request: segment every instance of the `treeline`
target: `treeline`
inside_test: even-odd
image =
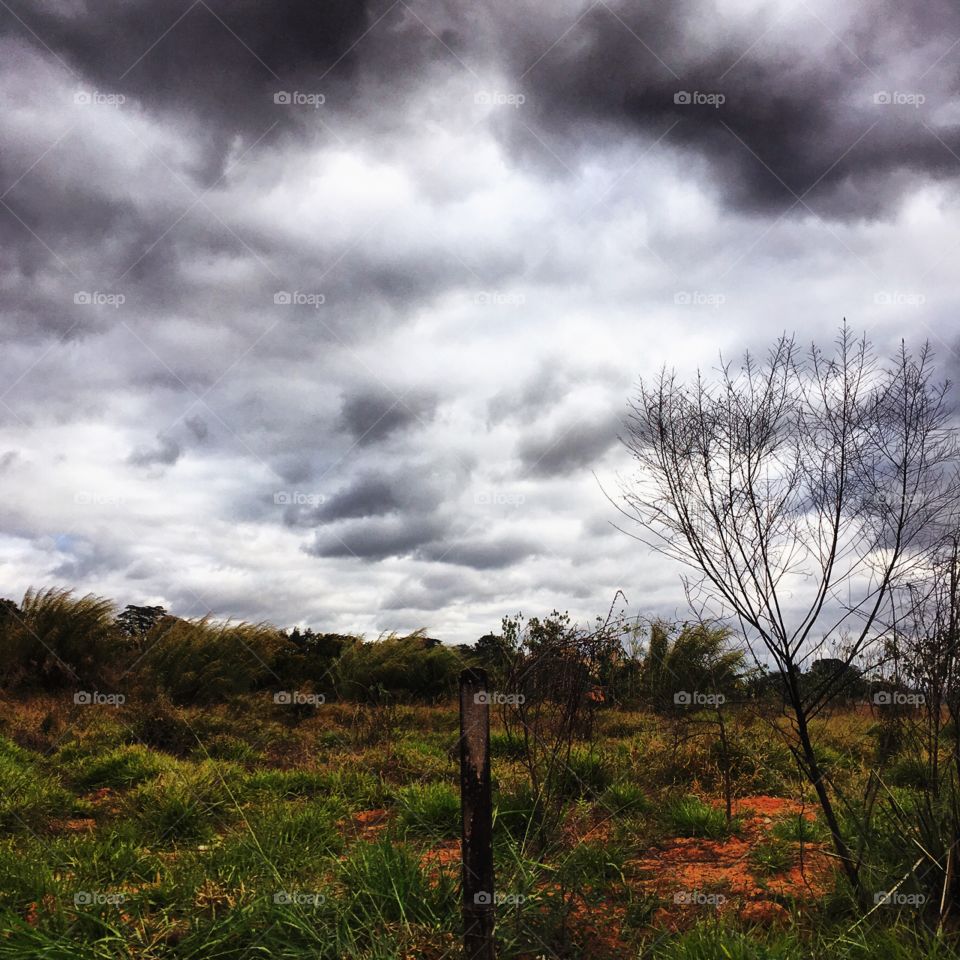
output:
[[[283,630],[269,624],[231,623],[206,618],[184,619],[155,606],[128,606],[120,612],[112,601],[92,595],[78,596],[66,589],[29,590],[20,603],[0,599],[0,688],[9,691],[93,691],[163,695],[178,704],[206,704],[256,692],[295,692],[357,702],[435,702],[453,696],[460,671],[466,666],[483,666],[501,692],[557,698],[573,691],[595,703],[646,706],[667,713],[723,701],[781,698],[782,678],[749,667],[729,630],[719,624],[651,622],[641,627],[617,617],[593,630],[584,630],[556,611],[544,618],[504,617],[499,633],[488,633],[472,644],[448,646],[420,631],[368,640],[363,637],[302,629]],[[872,686],[842,661],[817,660],[808,675],[812,683],[834,669],[847,671],[842,687],[850,699],[866,697]]]

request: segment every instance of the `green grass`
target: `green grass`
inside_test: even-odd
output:
[[[457,716],[450,707],[395,710],[392,739],[359,743],[351,729],[357,711],[339,705],[293,724],[278,723],[256,693],[229,706],[175,707],[161,698],[142,707],[143,723],[156,713],[155,746],[130,741],[137,710],[82,713],[57,747],[64,725],[52,700],[23,707],[0,703],[0,800],[0,960],[265,960],[269,957],[332,960],[399,960],[455,956],[460,920],[458,860],[439,867],[436,847],[446,852],[460,833],[456,766]],[[671,902],[652,885],[644,861],[675,837],[723,839],[739,831],[753,846],[745,860],[761,887],[795,861],[801,844],[828,840],[821,823],[794,816],[778,818],[759,840],[706,798],[720,796],[710,742],[693,739],[676,746],[670,724],[655,715],[600,713],[601,727],[623,738],[576,744],[570,763],[551,783],[563,806],[549,811],[532,796],[516,740],[494,732],[496,892],[517,898],[499,908],[500,960],[596,957],[599,941],[621,923],[626,956],[656,960],[862,960],[872,958],[954,960],[950,933],[939,941],[922,933],[923,915],[884,910],[846,934],[860,916],[849,898],[838,893],[818,903],[795,901],[786,927],[768,928],[738,920],[739,905],[680,931],[663,922]],[[738,796],[787,773],[762,770],[768,759],[779,764],[777,748],[749,718],[731,718],[737,742],[746,746],[738,763]],[[816,731],[835,756],[832,767],[855,782],[867,768],[871,741],[857,735],[859,720],[843,716]],[[886,884],[910,855],[886,805],[874,814],[870,869]],[[76,891],[125,892],[125,906],[74,906]],[[918,811],[915,777],[890,789],[911,816]],[[383,808],[386,818],[357,818],[357,812]],[[280,903],[281,892],[307,896]],[[546,822],[550,830],[525,843]],[[36,736],[41,726],[57,737]]]
[[[750,855],[750,863],[755,873],[764,876],[781,873],[792,867],[796,860],[797,852],[795,847],[791,842],[772,838],[768,838],[753,846]]]
[[[721,807],[711,805],[693,794],[674,800],[667,805],[664,812],[666,826],[675,837],[695,837],[713,839],[722,839],[739,832],[740,824],[736,817],[728,824],[725,812]]]
[[[416,784],[401,788],[397,795],[399,827],[404,834],[412,836],[444,838],[458,837],[460,833],[460,801],[458,791],[448,784],[440,783]]]

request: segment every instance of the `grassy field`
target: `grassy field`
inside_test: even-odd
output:
[[[434,958],[458,956],[459,880],[458,720],[454,707],[290,706],[252,695],[221,706],[176,709],[168,703],[81,706],[59,697],[7,698],[0,706],[0,958],[253,958],[257,957]],[[562,784],[563,817],[551,835],[533,844],[542,813],[531,799],[517,744],[498,728],[492,733],[499,947],[502,958],[599,957],[718,958],[954,957],[949,933],[939,938],[923,927],[924,912],[905,895],[866,914],[844,891],[808,789],[802,787],[789,753],[765,725],[744,715],[733,716],[734,816],[727,819],[715,742],[653,714],[600,710],[594,746],[576,747]],[[866,779],[877,734],[870,715],[848,711],[819,722],[816,734],[832,777],[853,794]],[[878,817],[870,882],[883,891],[910,857],[884,830]],[[903,759],[895,791],[908,804],[911,766]]]

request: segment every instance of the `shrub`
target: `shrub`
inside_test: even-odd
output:
[[[356,641],[345,647],[335,666],[335,680],[338,697],[350,700],[366,700],[384,698],[434,700],[453,694],[462,664],[460,656],[451,648],[433,642],[417,632],[403,637],[392,635],[374,642]]]
[[[93,685],[104,679],[115,659],[120,640],[114,623],[115,607],[111,601],[91,595],[76,598],[70,590],[50,588],[41,591],[28,590],[18,611],[8,606],[0,620],[0,685],[11,687],[55,687]]]
[[[143,660],[143,668],[149,680],[175,703],[203,704],[274,685],[280,680],[272,665],[284,657],[288,641],[274,628],[268,624],[216,623],[208,617],[191,621],[167,616],[152,630],[146,642],[149,649]]]

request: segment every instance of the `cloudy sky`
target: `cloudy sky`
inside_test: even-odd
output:
[[[960,185],[960,13],[951,2],[836,3],[543,1],[308,0],[0,0],[0,594],[18,598],[29,585],[66,585],[191,616],[204,613],[367,633],[422,626],[448,642],[472,641],[510,612],[541,613],[556,607],[592,619],[622,587],[632,612],[684,613],[678,571],[611,526],[618,515],[605,496],[631,468],[617,436],[635,382],[666,364],[688,372],[795,330],[800,340],[830,341],[844,316],[885,350],[899,338],[933,341],[945,372],[956,366]]]

